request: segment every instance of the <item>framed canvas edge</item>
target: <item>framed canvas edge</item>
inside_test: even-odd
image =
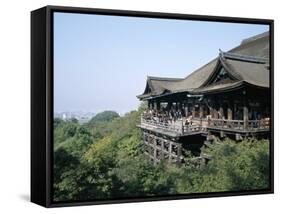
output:
[[[45,204],[39,204],[48,207],[57,207],[76,206],[87,205],[110,204],[122,203],[143,202],[170,200],[204,198],[217,197],[240,196],[263,194],[270,194],[274,193],[274,19],[258,19],[235,17],[214,16],[202,15],[179,14],[175,13],[165,13],[141,11],[118,10],[108,9],[92,8],[70,7],[49,5],[38,10],[46,9],[46,72],[46,121],[46,140],[44,145],[46,149],[46,181],[45,188],[46,186]],[[88,201],[53,202],[52,198],[53,194],[52,188],[53,188],[52,172],[53,160],[53,137],[52,133],[53,109],[53,12],[79,13],[82,14],[92,14],[135,17],[160,18],[169,19],[195,20],[202,21],[224,22],[233,23],[266,24],[270,26],[270,76],[271,98],[271,114],[272,118],[271,123],[270,158],[270,188],[263,190],[243,191],[208,193],[199,193],[179,195],[159,196],[137,198],[115,199],[96,200]]]

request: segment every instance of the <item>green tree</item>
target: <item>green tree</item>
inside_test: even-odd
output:
[[[99,122],[109,122],[113,120],[114,119],[119,117],[119,114],[117,112],[113,111],[103,111],[103,112],[96,114],[89,122],[88,121],[89,125],[94,125]]]
[[[264,189],[269,186],[269,140],[248,139],[241,142],[235,142],[228,139],[211,144],[202,148],[202,152],[212,158],[204,165],[200,159],[194,157],[191,153],[185,153],[186,165],[177,165],[164,160],[154,166],[143,152],[142,132],[136,126],[140,121],[140,116],[146,107],[142,103],[137,111],[132,111],[119,118],[116,113],[106,112],[97,116],[89,124],[81,125],[73,121],[63,121],[59,119],[54,119],[54,197],[55,201],[74,200],[107,199],[118,197],[136,197],[158,195],[210,192],[233,191]]]

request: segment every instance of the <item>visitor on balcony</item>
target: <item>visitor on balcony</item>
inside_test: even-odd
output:
[[[190,116],[186,118],[185,122],[185,126],[188,126],[192,125],[192,115],[190,115]]]

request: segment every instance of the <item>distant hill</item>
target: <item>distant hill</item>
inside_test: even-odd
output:
[[[101,122],[109,122],[116,118],[120,117],[118,113],[114,111],[103,111],[103,112],[96,114],[88,123],[88,125],[94,125]]]

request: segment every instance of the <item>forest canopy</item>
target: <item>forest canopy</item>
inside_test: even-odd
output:
[[[207,153],[211,158],[207,164],[191,164],[194,157],[187,157],[189,164],[183,164],[179,165],[163,161],[156,165],[151,164],[150,160],[143,154],[142,139],[141,131],[136,126],[139,122],[140,115],[142,111],[142,107],[137,111],[132,111],[121,117],[116,112],[110,111],[102,112],[91,119],[89,123],[82,125],[74,121],[65,121],[58,119],[54,119],[54,201],[87,200],[121,198],[175,194],[252,190],[269,188],[269,140],[247,139],[238,143],[228,139],[221,141],[217,140],[212,144],[203,147],[202,152]]]

